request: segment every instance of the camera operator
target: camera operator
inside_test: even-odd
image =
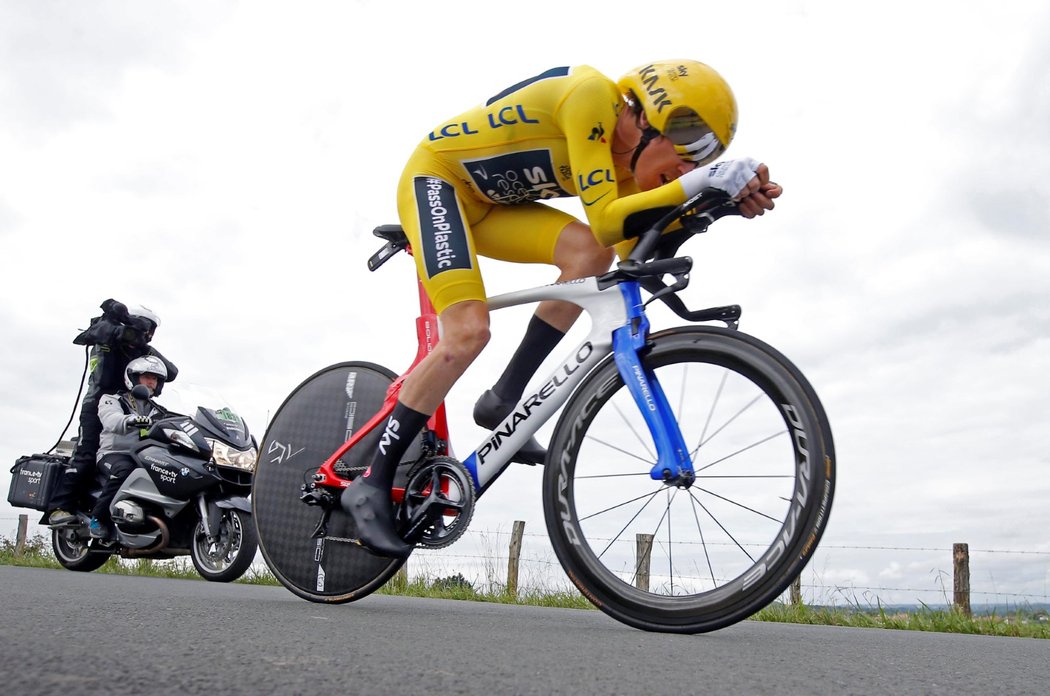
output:
[[[82,402],[80,417],[79,437],[66,474],[60,481],[50,502],[47,523],[55,524],[74,515],[82,494],[93,476],[102,427],[98,412],[99,399],[103,394],[114,393],[124,386],[125,371],[129,362],[142,356],[153,355],[163,362],[167,371],[167,382],[174,380],[178,372],[176,367],[149,344],[160,321],[158,316],[146,307],[138,306],[129,307],[113,299],[108,299],[101,304],[102,315],[92,319],[89,327],[73,340],[73,344],[90,346],[88,386]]]

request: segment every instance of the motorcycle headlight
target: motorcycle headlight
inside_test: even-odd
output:
[[[255,448],[251,447],[246,450],[238,450],[220,441],[208,438],[207,440],[212,450],[213,458],[216,465],[239,469],[254,473],[257,455]]]

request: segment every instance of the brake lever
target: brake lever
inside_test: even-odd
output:
[[[731,305],[716,307],[712,307],[700,310],[689,310],[679,296],[670,294],[669,288],[658,278],[651,276],[641,280],[640,283],[643,288],[652,294],[652,300],[662,295],[661,299],[672,312],[686,321],[693,322],[722,321],[730,329],[737,330],[742,312],[740,305]]]

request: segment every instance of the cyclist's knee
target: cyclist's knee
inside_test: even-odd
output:
[[[490,340],[489,317],[486,303],[477,301],[469,301],[450,306],[441,314],[442,328],[440,344],[448,355],[448,359],[455,361],[464,360],[471,361],[480,354]]]
[[[554,262],[561,270],[563,278],[577,278],[601,274],[608,270],[614,257],[614,250],[603,246],[595,239],[588,225],[577,221],[567,225],[560,235],[555,249]]]
[[[471,324],[457,327],[454,331],[449,331],[442,336],[441,342],[445,343],[457,353],[472,358],[478,356],[490,340],[490,331],[488,325],[479,325]]]

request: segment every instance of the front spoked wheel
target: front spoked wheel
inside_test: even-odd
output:
[[[655,446],[634,401],[611,359],[598,366],[583,382],[566,407],[556,429],[544,481],[545,516],[553,547],[568,575],[588,598],[612,617],[643,630],[694,633],[716,630],[748,617],[778,597],[805,568],[826,525],[834,489],[834,453],[830,427],[817,396],[798,369],[771,347],[743,333],[712,327],[687,327],[654,334],[644,363],[653,370],[680,425],[697,478],[690,484],[667,484],[648,475],[656,460]]]

